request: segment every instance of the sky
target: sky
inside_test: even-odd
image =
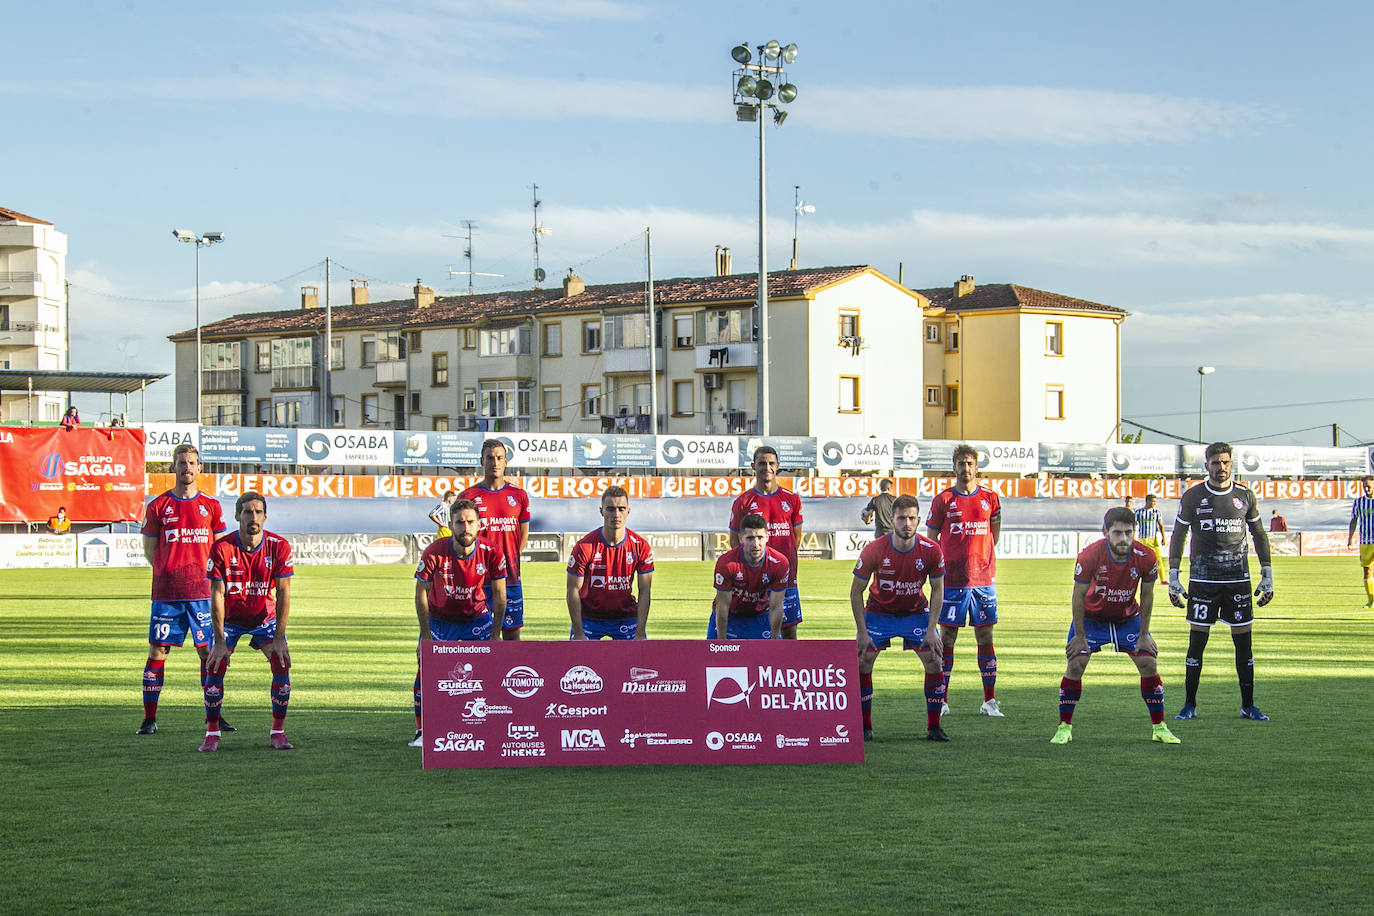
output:
[[[1369,186],[1372,10],[1367,4],[1239,2],[1140,5],[1048,2],[669,3],[610,0],[342,0],[178,6],[132,1],[13,5],[3,15],[11,35],[0,99],[10,130],[0,152],[0,205],[50,221],[68,236],[74,369],[173,371],[169,334],[194,327],[194,249],[173,239],[172,228],[226,232],[226,242],[201,251],[201,320],[299,305],[300,285],[322,285],[331,258],[334,302],[347,302],[350,277],[368,278],[373,300],[406,297],[417,278],[441,293],[466,291],[464,221],[474,222],[473,286],[481,292],[532,286],[532,185],[542,201],[540,259],[551,285],[572,268],[590,284],[645,278],[644,229],[652,229],[655,277],[710,275],[716,244],[731,247],[735,272],[757,270],[758,129],[735,120],[731,47],[776,39],[800,47],[787,76],[799,89],[784,125],[766,127],[768,267],[786,267],[797,221],[801,267],[868,263],[913,287],[1010,282],[1125,308],[1123,416],[1155,443],[1198,434],[1199,365],[1217,368],[1205,381],[1205,437],[1252,443],[1326,445],[1374,442],[1369,264],[1374,251],[1374,193]],[[148,420],[174,416],[169,380],[149,389]],[[796,194],[815,211],[794,215]],[[108,409],[98,395],[82,414]]]

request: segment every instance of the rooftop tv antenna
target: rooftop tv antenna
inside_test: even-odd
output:
[[[533,227],[533,261],[534,267],[533,274],[535,288],[539,288],[541,283],[546,279],[546,273],[540,265],[540,256],[539,247],[541,234],[547,234],[551,231],[544,227],[539,221],[539,209],[542,203],[538,196],[538,184],[531,185],[534,218]]]
[[[468,285],[467,295],[472,296],[475,292],[473,280],[475,276],[493,277],[498,278],[505,275],[493,273],[475,272],[473,268],[473,236],[476,225],[472,220],[464,220],[463,225],[466,231],[465,235],[461,236],[445,235],[449,238],[464,238],[465,242],[464,256],[467,262],[467,271],[455,271],[450,264],[448,268],[450,278],[467,275]]]

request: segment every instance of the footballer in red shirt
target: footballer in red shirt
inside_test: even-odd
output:
[[[214,752],[220,748],[222,688],[232,654],[242,636],[249,636],[251,648],[262,651],[270,662],[272,723],[268,738],[273,749],[292,750],[283,730],[290,696],[290,659],[286,636],[290,604],[290,583],[293,572],[291,548],[287,540],[265,529],[266,498],[250,490],[239,497],[234,508],[238,529],[215,542],[210,551],[206,572],[211,584],[211,608],[214,642],[207,658],[204,690],[207,730],[200,752]]]
[[[1060,723],[1051,743],[1064,745],[1072,740],[1072,718],[1082,691],[1082,676],[1093,654],[1108,644],[1132,657],[1140,675],[1140,690],[1152,722],[1152,741],[1170,744],[1180,743],[1164,723],[1164,688],[1157,671],[1157,647],[1149,631],[1154,586],[1160,574],[1155,550],[1135,539],[1135,514],[1125,506],[1111,508],[1105,515],[1102,530],[1105,538],[1091,544],[1080,553],[1075,567],[1071,625],[1066,646],[1067,668],[1060,686]]]
[[[219,501],[198,491],[197,481],[201,466],[197,447],[185,442],[174,450],[171,471],[175,480],[173,488],[150,501],[145,510],[142,527],[144,554],[152,568],[151,609],[148,637],[149,649],[142,676],[144,719],[136,734],[149,735],[157,733],[157,710],[163,685],[165,665],[171,646],[183,646],[188,630],[199,657],[202,688],[206,677],[205,662],[211,641],[210,585],[206,577],[206,564],[213,541],[226,530]],[[222,729],[232,731],[233,727],[221,721]]]
[[[650,603],[654,560],[650,543],[627,528],[629,509],[627,492],[620,486],[610,486],[602,494],[600,511],[604,522],[603,527],[584,536],[573,548],[569,557],[566,596],[571,622],[570,640],[610,638],[618,640],[645,639]]]
[[[862,550],[853,572],[850,594],[851,608],[856,622],[861,704],[865,742],[874,739],[871,712],[873,693],[872,673],[878,654],[900,635],[905,649],[915,650],[924,667],[924,690],[927,712],[927,740],[949,742],[939,722],[944,699],[940,633],[931,618],[931,607],[941,606],[945,566],[939,545],[917,533],[921,522],[917,497],[905,493],[894,500],[891,533],[872,541]],[[929,584],[929,600],[922,589]]]
[[[998,619],[995,580],[995,550],[1001,523],[1000,501],[996,493],[978,483],[978,454],[972,446],[962,443],[953,450],[953,467],[956,483],[933,498],[926,524],[929,537],[939,543],[945,559],[946,577],[942,608],[939,619],[943,651],[942,661],[946,694],[953,665],[954,647],[960,629],[967,623],[973,625],[984,698],[979,714],[995,717],[1005,717],[995,696],[997,663],[992,631]],[[947,702],[942,711],[949,713]]]
[[[761,514],[749,513],[740,522],[740,545],[729,550],[716,560],[714,571],[716,594],[707,632],[707,639],[779,639],[783,615],[783,600],[789,573],[789,563],[781,553],[768,547],[768,523]]]
[[[764,517],[767,523],[769,549],[779,552],[787,559],[790,569],[789,579],[784,596],[781,638],[795,640],[802,613],[797,581],[798,565],[798,546],[801,540],[803,519],[800,499],[797,494],[780,486],[777,481],[779,465],[776,449],[764,444],[755,449],[752,460],[755,479],[754,486],[735,500],[732,506],[730,524],[730,543],[732,547],[740,545],[740,525],[746,514],[755,513]]]
[[[521,555],[527,543],[530,521],[529,497],[525,490],[509,482],[505,476],[507,457],[506,446],[498,439],[486,439],[482,445],[481,459],[484,475],[480,482],[459,494],[459,498],[472,501],[477,508],[483,537],[497,546],[505,559],[507,567],[506,590],[506,610],[500,627],[502,639],[518,641],[523,625],[523,593],[520,574]],[[488,603],[494,603],[488,588]]]

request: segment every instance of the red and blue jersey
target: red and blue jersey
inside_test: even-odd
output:
[[[654,567],[652,548],[646,540],[628,529],[619,543],[611,545],[606,542],[602,530],[598,529],[583,537],[572,549],[567,568],[570,575],[581,577],[583,581],[579,590],[583,616],[595,619],[620,619],[637,615],[637,602],[632,590],[637,574],[652,572]]]
[[[158,542],[153,554],[152,601],[204,600],[210,596],[210,585],[206,575],[207,562],[212,544],[226,530],[220,502],[202,493],[186,498],[180,498],[168,491],[150,501],[145,510],[142,533],[145,537],[156,538]]]
[[[482,535],[498,547],[506,561],[508,583],[520,583],[520,528],[530,522],[529,497],[524,489],[508,483],[500,489],[492,491],[478,484],[466,489],[459,494],[459,499],[471,500],[477,506]]]
[[[768,547],[780,553],[787,559],[789,566],[788,588],[796,584],[798,546],[792,530],[801,527],[803,523],[800,498],[793,492],[781,487],[770,494],[764,494],[755,487],[748,490],[736,499],[732,505],[729,527],[732,532],[739,534],[744,516],[753,513],[761,515],[767,523]]]
[[[922,588],[928,579],[945,577],[946,569],[940,545],[918,533],[914,546],[903,553],[893,545],[893,535],[889,534],[873,541],[863,548],[852,572],[856,578],[869,581],[868,594],[865,606],[866,612],[896,616],[905,616],[925,613],[930,605]]]
[[[275,592],[277,580],[293,576],[291,547],[285,538],[265,530],[257,547],[250,549],[241,544],[239,531],[234,531],[215,542],[210,551],[206,575],[211,581],[224,581],[225,620],[242,627],[253,628],[276,618]]]
[[[1091,544],[1079,554],[1074,575],[1075,582],[1089,585],[1085,601],[1085,616],[1090,619],[1108,622],[1119,622],[1140,616],[1140,607],[1135,597],[1140,581],[1153,582],[1158,578],[1158,561],[1156,553],[1137,539],[1132,542],[1130,555],[1125,561],[1117,562],[1112,555],[1106,538]]]
[[[433,542],[423,551],[415,573],[417,580],[428,584],[429,617],[454,622],[469,622],[490,612],[484,590],[493,582],[507,577],[507,564],[499,548],[479,535],[470,554],[463,558],[454,551],[451,537]]]
[[[945,586],[949,588],[975,587],[996,585],[994,522],[1000,522],[1000,501],[995,491],[979,486],[970,493],[962,493],[951,486],[932,499],[926,527],[939,533],[938,541],[946,566]]]
[[[715,589],[731,593],[729,612],[730,616],[752,616],[768,610],[771,593],[786,590],[790,567],[788,561],[781,553],[771,548],[766,548],[764,557],[757,566],[750,566],[744,557],[742,547],[735,547],[720,556],[716,561],[714,573]]]

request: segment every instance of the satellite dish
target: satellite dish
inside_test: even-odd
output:
[[[546,278],[546,271],[541,267],[535,269],[534,274],[535,282],[544,282]]]

